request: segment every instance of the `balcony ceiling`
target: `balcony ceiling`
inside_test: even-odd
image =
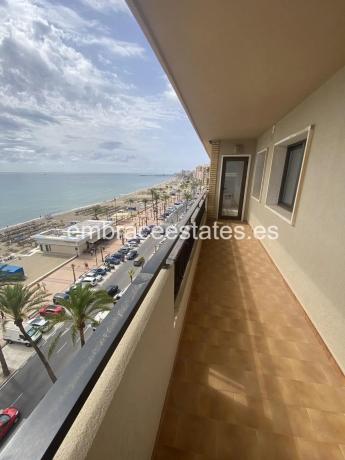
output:
[[[129,5],[150,41],[186,109],[195,128],[207,148],[209,139],[236,138],[255,138],[277,121],[345,64],[345,0],[170,0],[128,0]]]

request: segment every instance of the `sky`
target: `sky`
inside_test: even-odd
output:
[[[175,93],[136,21],[123,0],[72,0],[66,1],[44,0],[0,0],[0,171],[112,172],[171,173],[208,162],[208,158]]]

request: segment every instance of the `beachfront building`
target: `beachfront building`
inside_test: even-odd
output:
[[[112,222],[104,220],[86,220],[70,226],[64,229],[50,229],[34,236],[34,239],[39,246],[41,251],[45,254],[56,254],[69,256],[78,255],[92,248],[93,245],[113,232]]]
[[[209,176],[210,166],[208,165],[200,165],[196,167],[194,171],[194,178],[199,181],[202,186],[206,188],[208,187],[209,181]]]
[[[168,242],[153,254],[112,311],[65,368],[31,415],[21,422],[20,428],[2,452],[7,460],[48,458],[81,460],[116,459],[127,460],[210,459],[245,460],[343,460],[345,451],[345,303],[344,286],[345,264],[345,45],[345,2],[341,0],[230,0],[218,1],[126,0],[149,39],[210,157],[210,181],[208,194],[198,198],[185,217],[196,229],[206,222],[224,228],[235,228],[238,223],[244,227],[244,238],[226,237],[203,240],[191,237]],[[278,233],[262,238],[274,226]]]

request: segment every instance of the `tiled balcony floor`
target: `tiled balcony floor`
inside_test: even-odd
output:
[[[296,300],[258,241],[252,239],[240,241],[204,241],[188,311],[154,456],[155,460],[185,459],[288,460],[345,460],[345,388],[343,378],[324,348]]]

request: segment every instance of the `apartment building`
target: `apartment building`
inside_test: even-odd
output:
[[[194,175],[195,179],[197,179],[202,185],[202,186],[207,188],[209,184],[209,165],[200,165],[195,168]]]
[[[345,116],[345,3],[341,0],[289,0],[206,1],[128,0],[129,6],[156,53],[210,157],[209,195],[200,198],[188,215],[187,224],[243,225],[243,239],[175,240],[156,253],[120,301],[120,315],[112,311],[47,394],[4,451],[5,458],[108,459],[134,460],[207,459],[296,459],[345,460],[345,300],[344,289],[345,263]],[[254,229],[276,228],[278,238],[254,238]]]

